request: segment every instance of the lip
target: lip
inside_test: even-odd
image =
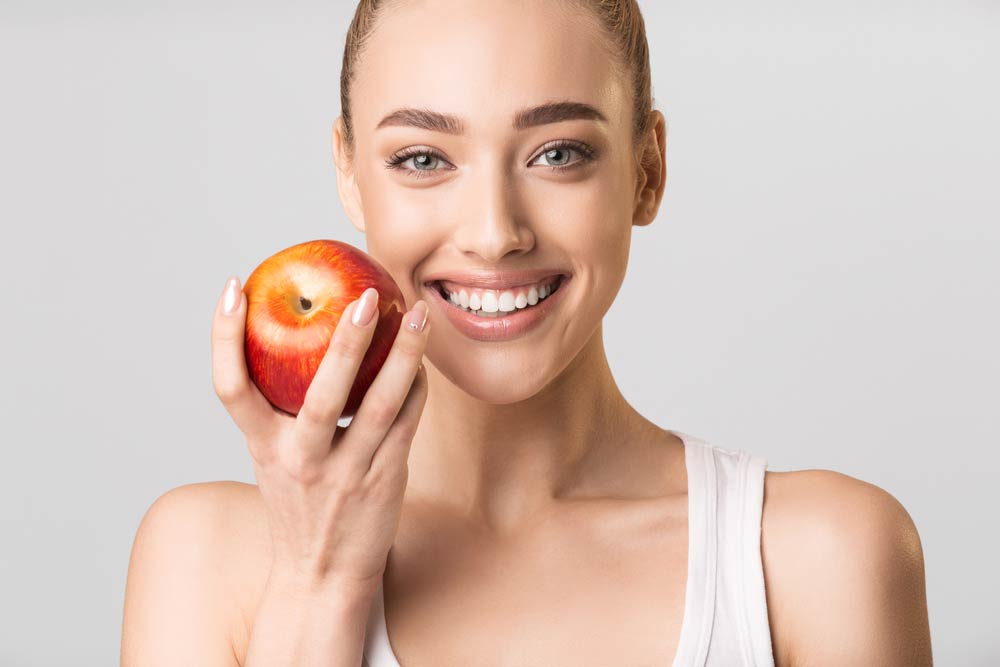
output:
[[[569,274],[565,271],[558,269],[533,269],[535,270],[493,271],[454,271],[437,273],[425,277],[425,284],[441,281],[448,281],[475,288],[500,290],[532,284],[553,276],[562,275],[565,281]]]
[[[516,339],[525,335],[537,328],[544,320],[548,318],[561,301],[565,291],[572,279],[570,275],[563,274],[557,290],[534,306],[494,317],[482,317],[460,309],[451,304],[440,292],[436,281],[429,284],[424,283],[424,288],[430,298],[428,302],[441,312],[457,330],[469,338],[483,342],[498,342]]]

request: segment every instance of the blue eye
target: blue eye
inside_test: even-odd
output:
[[[568,158],[569,154],[577,152],[575,149],[566,147],[562,148],[556,147],[558,148],[551,148],[540,155],[539,158],[544,157],[549,162],[549,166],[560,167],[565,166],[565,162],[562,162],[563,158]],[[552,160],[556,160],[556,164],[552,164]]]
[[[551,143],[543,147],[543,152],[532,160],[532,164],[543,157],[549,164],[540,165],[554,172],[569,171],[596,159],[596,151],[583,143],[563,140]],[[415,178],[421,178],[443,170],[434,168],[437,162],[446,162],[443,156],[432,149],[415,147],[400,150],[385,161],[386,168],[400,170]],[[583,157],[572,162],[565,162],[571,153],[577,153]],[[412,159],[415,168],[401,166]]]

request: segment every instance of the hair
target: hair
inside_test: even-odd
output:
[[[653,106],[649,53],[644,20],[636,0],[572,0],[576,4],[591,10],[593,16],[609,39],[610,52],[620,58],[615,69],[632,83],[633,107],[632,141],[634,149],[638,147],[650,128],[650,116]],[[354,152],[354,134],[350,103],[351,85],[354,81],[357,64],[363,55],[367,41],[373,32],[381,11],[393,0],[359,0],[354,16],[347,33],[340,80],[341,114],[343,118],[345,150],[350,158]]]

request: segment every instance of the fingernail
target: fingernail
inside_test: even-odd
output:
[[[224,314],[232,314],[238,307],[241,301],[239,291],[237,287],[238,282],[236,278],[230,278],[227,282],[224,290],[223,307]]]
[[[419,300],[409,312],[407,316],[406,323],[407,328],[414,332],[421,332],[426,322],[427,314],[427,306],[424,300]]]
[[[371,321],[376,309],[378,296],[378,292],[375,288],[369,287],[363,293],[352,315],[352,321],[354,325],[364,327]]]

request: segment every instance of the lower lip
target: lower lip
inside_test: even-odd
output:
[[[487,342],[496,342],[514,339],[524,335],[534,329],[548,316],[561,300],[572,277],[564,275],[558,289],[536,305],[491,317],[483,317],[461,309],[455,306],[440,293],[437,285],[424,285],[431,297],[430,303],[439,304],[440,308],[453,326],[466,336],[475,340]]]

